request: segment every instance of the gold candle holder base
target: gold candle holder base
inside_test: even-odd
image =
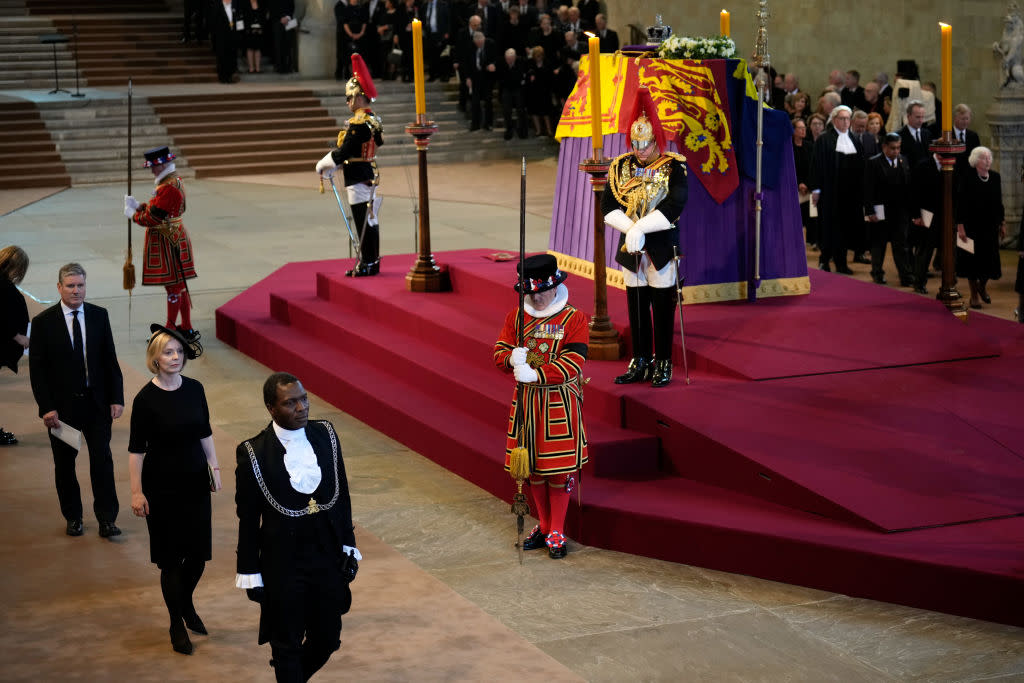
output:
[[[413,136],[418,156],[419,186],[419,212],[418,233],[419,251],[417,259],[412,268],[406,275],[406,283],[408,291],[421,292],[435,292],[450,291],[451,285],[447,269],[437,264],[431,251],[430,236],[429,197],[427,171],[427,155],[431,136],[438,131],[437,125],[424,114],[418,114],[415,122],[405,126],[406,132]]]
[[[593,269],[595,289],[594,313],[589,324],[588,358],[596,360],[618,360],[621,355],[621,349],[618,332],[610,322],[607,306],[607,295],[605,237],[605,226],[601,209],[601,197],[607,182],[607,174],[611,159],[600,156],[601,150],[595,150],[594,158],[586,159],[580,162],[578,166],[580,171],[588,174],[593,194],[593,237]]]

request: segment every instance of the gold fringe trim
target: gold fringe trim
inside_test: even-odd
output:
[[[684,303],[689,304],[741,300],[746,300],[748,293],[748,282],[740,281],[689,286],[683,286],[683,295]],[[758,297],[769,297],[805,295],[810,293],[810,284],[808,275],[796,277],[763,280],[758,293]],[[556,257],[560,269],[568,273],[593,280],[594,276],[593,263],[576,257],[549,250],[548,253]],[[625,285],[621,271],[613,268],[606,268],[607,286],[625,290]]]

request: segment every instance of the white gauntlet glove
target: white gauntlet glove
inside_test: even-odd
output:
[[[662,231],[671,228],[672,225],[660,210],[655,210],[637,221],[629,230],[626,234],[625,246],[629,253],[638,253],[643,249],[645,242],[645,235],[648,233]]]
[[[524,365],[526,364],[528,351],[525,347],[516,347],[511,353],[510,358],[510,362],[513,367]]]
[[[333,160],[332,152],[328,152],[316,165],[315,169],[318,173],[322,173],[329,177],[333,175],[334,170],[337,167]]]
[[[635,254],[642,251],[645,243],[645,233],[635,225],[626,232],[624,245],[628,253]]]
[[[604,216],[605,224],[609,225],[623,233],[627,233],[634,223],[621,209],[615,209]]]
[[[135,212],[141,204],[131,195],[125,195],[124,200],[124,215],[128,218],[133,218]]]
[[[525,364],[523,365],[518,365],[514,367],[514,374],[517,381],[523,383],[528,383],[537,382],[539,379],[539,375],[533,368]]]

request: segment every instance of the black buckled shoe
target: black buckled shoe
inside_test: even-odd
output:
[[[176,652],[190,656],[193,652],[193,646],[183,625],[179,619],[175,624],[170,627],[169,632],[172,645],[172,649]]]
[[[208,632],[203,622],[197,613],[194,612],[183,616],[183,620],[186,627],[195,634],[202,635],[208,635]]]
[[[352,269],[346,272],[346,276],[353,277],[365,277],[379,274],[380,262],[379,259],[368,264],[360,262]]]
[[[669,384],[672,378],[672,364],[671,360],[656,360],[653,361],[653,372],[651,380],[651,386],[655,388],[663,387]]]
[[[522,543],[523,550],[532,550],[545,547],[545,536],[537,524]]]
[[[82,520],[78,519],[68,520],[66,527],[66,534],[73,537],[82,536],[84,532]]]
[[[642,382],[647,381],[650,377],[651,361],[643,357],[633,357],[630,362],[625,373],[614,378],[614,384],[625,384]]]
[[[18,443],[18,441],[14,434],[6,431],[0,427],[0,446],[7,445],[14,445]]]
[[[112,522],[101,522],[99,526],[99,537],[108,538],[121,535],[122,531]]]

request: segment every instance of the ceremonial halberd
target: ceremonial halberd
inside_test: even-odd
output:
[[[668,60],[612,55],[601,55],[601,117],[605,156],[612,158],[627,152],[628,113],[621,104],[634,101],[637,87],[648,87],[668,139],[668,149],[686,155],[689,175],[689,201],[679,220],[685,301],[693,303],[751,298],[754,271],[754,183],[756,163],[757,97],[744,60]],[[762,185],[763,203],[761,250],[761,281],[757,297],[806,294],[810,291],[791,143],[792,128],[786,113],[764,108]],[[558,257],[560,267],[576,274],[592,276],[593,240],[593,205],[588,175],[578,170],[579,162],[592,156],[588,60],[581,60],[578,81],[563,110],[556,134],[561,147],[548,250]],[[623,287],[621,275],[614,261],[618,232],[605,230],[609,286]]]

